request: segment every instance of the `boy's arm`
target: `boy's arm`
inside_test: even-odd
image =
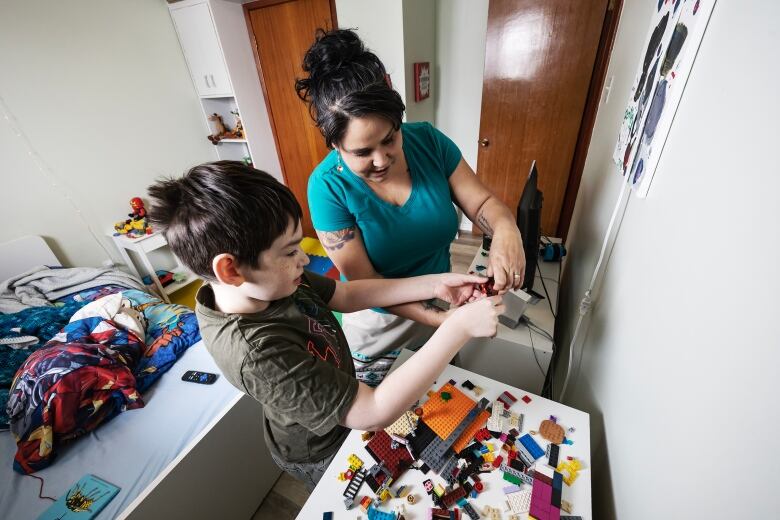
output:
[[[470,337],[490,337],[495,335],[498,317],[504,310],[500,295],[480,300],[459,308],[441,325],[425,345],[412,358],[387,376],[379,386],[373,388],[361,383],[356,396],[342,423],[351,429],[376,430],[389,426],[406,410],[423,395],[441,373],[446,365]]]
[[[460,305],[475,297],[474,284],[483,283],[488,279],[474,275],[464,275],[452,273],[429,275],[400,279],[370,278],[337,283],[335,290],[328,304],[331,309],[341,312],[353,312],[374,307],[386,307],[409,302],[439,298],[455,306]]]
[[[341,230],[324,232],[317,230],[317,234],[329,257],[334,263],[341,274],[351,281],[366,279],[383,279],[382,275],[376,272],[372,263],[367,254],[360,231],[355,225]],[[447,315],[439,309],[429,305],[424,301],[403,300],[401,305],[385,306],[387,311],[399,316],[424,324],[432,326],[439,326]],[[350,312],[372,307],[377,305],[370,305],[348,311],[342,311],[329,302],[329,307],[340,312]]]

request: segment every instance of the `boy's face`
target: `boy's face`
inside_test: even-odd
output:
[[[300,283],[304,267],[311,261],[301,248],[302,232],[300,223],[295,223],[291,220],[285,232],[274,241],[269,249],[262,252],[260,256],[259,268],[253,268],[246,266],[238,267],[246,281],[238,287],[245,296],[264,301],[272,301],[286,297],[294,293]]]

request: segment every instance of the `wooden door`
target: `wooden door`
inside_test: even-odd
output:
[[[327,30],[336,26],[335,9],[330,0],[263,0],[243,5],[262,86],[272,125],[284,179],[303,208],[303,231],[305,236],[315,237],[307,201],[307,183],[309,175],[328,152],[322,136],[312,120],[306,104],[299,99],[294,88],[295,79],[303,76],[301,65],[305,53],[314,41],[315,32],[319,27]]]
[[[515,212],[532,161],[536,159],[539,172],[539,187],[543,192],[542,231],[550,236],[559,232],[558,225],[586,102],[609,0],[490,0],[489,10],[477,170],[480,178]]]

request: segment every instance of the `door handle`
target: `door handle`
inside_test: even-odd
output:
[[[205,83],[207,88],[211,88],[210,87],[208,79],[208,76],[204,74],[204,81]]]
[[[485,138],[481,138],[483,139],[479,139],[478,142],[480,146],[485,147],[489,146],[490,142],[489,139]]]
[[[214,88],[216,88],[216,86],[213,75],[211,74],[209,74],[209,77],[211,81],[211,86]]]

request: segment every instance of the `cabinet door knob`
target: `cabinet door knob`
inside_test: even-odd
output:
[[[490,142],[489,139],[485,138],[481,138],[483,139],[479,139],[478,142],[480,146],[485,147],[489,146]]]

